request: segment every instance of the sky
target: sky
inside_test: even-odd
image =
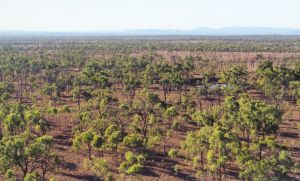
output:
[[[218,28],[225,27],[261,27],[300,28],[300,0],[0,0],[0,31],[58,31],[62,32],[66,31],[81,32],[91,31],[95,32],[102,31],[116,31],[132,29],[192,29],[202,27]]]

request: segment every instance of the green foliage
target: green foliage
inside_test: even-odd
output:
[[[243,168],[242,166],[243,170],[240,173],[240,177],[245,179],[249,179],[251,178],[254,180],[289,180],[287,173],[289,173],[291,169],[294,165],[294,163],[288,153],[282,150],[277,158],[274,154],[261,160],[248,160],[248,161],[244,163]]]
[[[178,149],[171,148],[168,152],[168,156],[173,159],[177,157],[178,153]]]
[[[123,136],[120,130],[119,131],[119,127],[115,125],[110,125],[105,131],[105,137],[107,142],[107,146],[113,149],[117,149],[118,144],[123,141]]]
[[[139,154],[135,155],[133,152],[129,151],[130,152],[126,152],[125,157],[125,161],[120,164],[119,170],[121,173],[125,173],[131,175],[139,173],[142,171],[144,167],[142,163],[145,161],[145,157],[143,155]]]
[[[5,131],[6,131],[11,135],[15,133],[15,130],[16,132],[18,128],[21,128],[25,126],[24,124],[25,124],[19,115],[15,113],[11,113],[7,115],[3,122]]]
[[[72,147],[76,150],[81,149],[79,148],[83,145],[87,145],[86,146],[88,150],[88,157],[90,161],[92,157],[92,150],[93,146],[97,146],[102,145],[102,140],[98,140],[101,138],[97,137],[97,136],[95,132],[89,130],[87,131],[82,132],[76,136],[73,140],[73,142]]]
[[[165,112],[164,113],[164,117],[166,117],[168,119],[175,117],[178,113],[177,114],[176,109],[174,106],[170,106],[172,107],[167,108]]]
[[[233,66],[227,70],[221,73],[220,77],[222,82],[226,83],[227,85],[226,89],[230,94],[234,94],[238,93],[243,92],[246,90],[247,90],[248,83],[247,81],[248,77],[248,73],[244,67],[233,65],[235,66]]]
[[[250,97],[246,95],[244,95],[238,100],[239,106],[239,111],[238,115],[239,121],[238,125],[239,124],[242,130],[245,130],[252,134],[259,136],[259,133],[266,135],[276,134],[279,127],[278,127],[281,121],[282,113],[282,111],[276,107],[257,100],[250,99]]]
[[[66,105],[62,105],[64,106],[60,109],[60,112],[69,113],[71,112],[71,110],[70,106]]]
[[[125,137],[124,136],[123,143],[124,145],[128,147],[135,148],[137,148],[143,146],[143,138],[140,136],[136,134],[131,134],[129,135]]]
[[[32,173],[40,169],[43,174],[43,178],[47,172],[55,169],[59,163],[57,155],[52,151],[52,147],[54,140],[51,136],[44,135],[33,140],[32,141],[30,135],[23,134],[23,135],[4,137],[0,142],[0,160],[2,160],[0,168],[3,168],[5,172],[9,169],[8,165],[19,170],[23,173],[23,177],[27,176],[28,173]],[[28,178],[34,178],[33,175],[29,175]],[[31,165],[37,165],[34,167],[28,167]]]
[[[59,131],[67,134],[71,125],[74,136],[72,148],[86,150],[82,153],[89,156],[84,162],[85,171],[107,180],[113,180],[109,164],[114,156],[116,166],[126,150],[125,158],[119,166],[122,174],[134,175],[142,172],[146,166],[144,153],[151,151],[168,153],[168,158],[178,161],[184,156],[187,164],[191,165],[196,178],[207,180],[206,175],[211,174],[208,179],[223,180],[222,175],[228,173],[228,167],[232,166],[242,180],[288,180],[296,168],[288,151],[276,139],[282,119],[283,111],[283,103],[292,108],[300,98],[300,63],[291,66],[290,61],[297,61],[297,57],[283,54],[276,58],[276,66],[273,66],[274,55],[269,56],[270,61],[263,61],[266,57],[266,53],[260,53],[246,61],[252,71],[248,73],[245,66],[231,64],[239,58],[236,53],[225,54],[208,52],[298,52],[299,46],[297,41],[280,37],[279,39],[257,37],[219,38],[199,38],[172,37],[164,38],[141,37],[135,38],[106,39],[72,38],[67,40],[55,39],[32,40],[6,39],[0,42],[0,170],[2,180],[45,180],[45,175],[54,171],[61,162],[54,150],[56,146],[54,138],[45,135],[52,127],[51,122],[59,125]],[[182,165],[169,165],[177,176]],[[258,62],[262,62],[253,74],[252,72]],[[178,140],[182,140],[181,148],[177,150]],[[66,122],[64,128],[60,124],[62,119]],[[75,101],[79,109],[73,109]],[[239,56],[251,55],[243,53]],[[129,176],[134,179],[140,178]]]
[[[36,172],[32,173],[30,173],[25,176],[24,181],[40,181],[41,180],[41,176]]]
[[[227,128],[218,126],[215,126],[213,130],[212,134],[209,139],[209,149],[207,155],[207,159],[208,163],[209,171],[214,172],[215,172],[223,167],[226,167],[226,163],[228,162],[229,158],[228,156],[231,151],[233,144],[237,142],[238,141],[237,137],[238,136],[233,133]]]
[[[181,145],[181,149],[183,150],[186,157],[190,159],[194,159],[199,157],[200,155],[201,163],[202,164],[203,164],[204,154],[209,148],[209,142],[208,142],[213,130],[211,127],[207,126],[204,127],[195,132],[188,132],[188,133],[184,141]]]
[[[109,171],[109,166],[106,160],[101,158],[94,158],[91,160],[85,159],[84,161],[83,168],[91,172],[98,177],[105,179],[105,178],[110,177],[111,177],[111,175]]]
[[[5,172],[4,179],[5,177],[5,181],[16,181],[16,180],[13,170],[9,169]]]
[[[218,121],[219,117],[220,111],[218,107],[213,107],[207,110],[201,111],[199,111],[195,112],[192,116],[192,120],[196,122],[199,126],[211,126],[216,122]]]
[[[290,69],[285,66],[286,65],[281,65],[274,68],[272,62],[270,61],[265,61],[261,63],[256,71],[256,75],[257,83],[267,96],[276,98],[274,99],[276,100],[281,99],[286,97],[288,93],[288,90],[290,87],[291,91],[290,93],[295,97],[298,97],[298,86],[299,88],[297,81],[298,81],[297,77],[299,76],[297,73],[297,67],[296,65],[295,70]]]
[[[12,93],[14,93],[15,89],[14,85],[11,83],[4,82],[0,83],[0,100],[1,102],[5,102],[7,100],[11,97]]]

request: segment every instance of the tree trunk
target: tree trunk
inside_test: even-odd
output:
[[[88,157],[90,161],[91,159],[92,146],[90,145],[88,145]]]
[[[201,154],[200,158],[201,156],[200,163],[201,161],[201,166],[203,166],[203,152],[202,150]]]
[[[200,111],[202,111],[202,107],[201,98],[199,100]]]
[[[45,180],[46,171],[43,171],[42,174],[42,181],[46,181]]]
[[[165,85],[163,88],[164,98],[165,103],[167,99],[166,95],[167,93],[167,91]]]
[[[77,97],[78,110],[79,109],[80,111],[80,97]]]
[[[261,161],[262,157],[262,148],[260,144],[259,146],[259,158]]]

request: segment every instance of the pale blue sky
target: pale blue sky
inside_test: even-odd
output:
[[[300,28],[300,0],[0,0],[0,30],[54,31],[100,31],[153,28],[162,29],[191,29],[199,27],[208,27],[217,28],[231,26],[254,27],[271,27]]]

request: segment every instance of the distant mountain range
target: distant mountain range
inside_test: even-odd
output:
[[[282,28],[255,27],[226,27],[224,28],[199,28],[188,30],[164,29],[142,29],[132,30],[116,31],[82,32],[57,32],[25,31],[0,31],[0,36],[103,36],[107,35],[114,36],[132,36],[136,35],[138,36],[151,35],[155,36],[164,35],[183,35],[206,36],[231,36],[254,35],[300,35],[300,29]]]
[[[200,28],[188,30],[166,30],[152,29],[130,30],[124,31],[119,33],[125,34],[132,35],[202,35],[215,36],[228,35],[226,36],[235,35],[300,35],[300,29],[280,28],[276,28],[256,27],[227,27],[223,28],[219,28],[215,29],[211,28]]]

